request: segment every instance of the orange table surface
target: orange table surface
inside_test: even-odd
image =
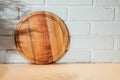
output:
[[[105,63],[101,64],[84,64],[78,63],[72,64],[73,63],[69,64],[58,64],[42,65],[25,64],[0,64],[0,80],[120,80],[120,64],[103,64]]]

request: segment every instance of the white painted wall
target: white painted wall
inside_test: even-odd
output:
[[[27,63],[27,62],[19,53],[16,49],[15,47],[13,34],[15,29],[16,25],[22,17],[34,11],[40,11],[42,10],[49,11],[57,15],[63,19],[66,24],[67,25],[71,35],[71,40],[70,47],[68,51],[64,57],[59,61],[57,62],[90,62],[88,63],[95,62],[115,62],[120,63],[120,6],[120,0],[0,0],[0,63]]]

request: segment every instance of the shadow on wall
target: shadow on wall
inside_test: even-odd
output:
[[[0,36],[3,35],[8,35],[6,36],[11,35],[13,35],[17,24],[18,23],[20,18],[26,14],[30,12],[31,12],[31,9],[29,4],[28,6],[26,5],[28,3],[22,2],[25,0],[0,0]],[[29,6],[29,8],[26,7],[28,7]]]
[[[12,42],[8,42],[14,40],[14,37],[13,37],[17,23],[19,22],[20,16],[20,8],[22,8],[22,9],[26,7],[26,3],[20,0],[0,0],[0,54],[4,54],[1,52],[7,50],[14,50],[14,41]],[[2,60],[2,63],[7,62],[8,59],[9,61],[10,56],[5,57],[3,56],[2,58],[2,55],[0,55],[0,64]],[[7,40],[5,39],[9,39],[12,38],[12,40]],[[28,12],[30,11],[26,11],[24,12]],[[8,48],[9,46],[9,49]]]
[[[20,8],[25,8],[25,3],[23,1],[17,0],[0,0],[0,36],[3,35],[1,36],[12,35],[13,36],[15,29],[16,26],[18,21],[20,18],[20,11],[19,13]]]

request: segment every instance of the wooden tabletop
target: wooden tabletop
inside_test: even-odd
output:
[[[120,80],[120,64],[82,64],[78,63],[76,64],[58,64],[42,65],[25,64],[0,64],[0,80]]]

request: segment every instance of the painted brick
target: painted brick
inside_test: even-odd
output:
[[[108,6],[119,6],[120,4],[120,0],[95,0],[95,5],[98,5],[105,6],[103,5]]]
[[[116,7],[115,10],[115,20],[120,20],[120,7]]]
[[[11,0],[13,1],[9,0],[6,0],[2,1],[2,3],[11,4],[18,4],[16,5],[21,4],[25,4],[23,5],[28,4],[36,5],[39,4],[39,5],[44,4],[44,0],[33,0],[35,1],[31,0]]]
[[[120,35],[120,22],[96,22],[92,24],[92,34],[95,35],[104,35],[115,36]]]
[[[15,47],[14,38],[12,37],[0,37],[0,49],[7,49],[5,50],[12,49],[17,49]]]
[[[93,51],[92,60],[92,62],[120,62],[120,52],[118,51]]]
[[[22,17],[32,12],[37,11],[47,11],[51,12],[55,14],[64,20],[68,19],[67,18],[67,9],[66,8],[52,7],[28,7],[24,8],[21,8],[21,14],[20,12],[21,16]]]
[[[46,3],[47,1],[47,5],[55,5],[56,6],[61,5],[62,6],[63,5],[65,6],[70,5],[68,6],[75,5],[92,5],[92,0],[54,0],[56,1],[47,0]]]
[[[72,36],[77,35],[88,35],[90,32],[90,27],[89,23],[82,22],[78,21],[67,21],[69,22],[65,22],[67,23],[67,28],[68,26],[69,31]]]
[[[14,34],[17,23],[18,22],[10,22],[4,21],[6,22],[0,22],[0,35],[13,35]]]
[[[32,5],[40,4],[44,4],[44,0],[33,0],[35,1],[31,0],[21,0],[23,3],[28,4],[34,4]],[[18,2],[18,4],[19,4],[19,3]]]
[[[69,8],[69,19],[72,20],[91,20],[89,21],[94,20],[113,20],[114,18],[114,8],[110,8],[98,7],[73,7]]]
[[[18,9],[16,6],[12,5],[6,5],[0,4],[0,20],[3,19],[9,20],[7,19],[15,20],[19,18],[19,14]]]
[[[11,51],[6,51],[2,50],[1,52],[0,50],[0,63],[27,63],[29,62],[25,60],[18,52],[19,51],[13,51],[15,50]]]
[[[72,37],[70,46],[70,50],[74,50],[85,49],[104,49],[102,50],[107,49],[108,50],[113,49],[113,41],[114,43],[113,38],[109,37],[84,37],[74,36],[76,37]]]
[[[90,62],[91,58],[91,56],[89,55],[91,55],[89,51],[82,51],[78,50],[80,51],[68,51],[58,62],[58,63],[61,62]]]
[[[118,38],[117,39],[117,49],[120,50],[120,37]]]

